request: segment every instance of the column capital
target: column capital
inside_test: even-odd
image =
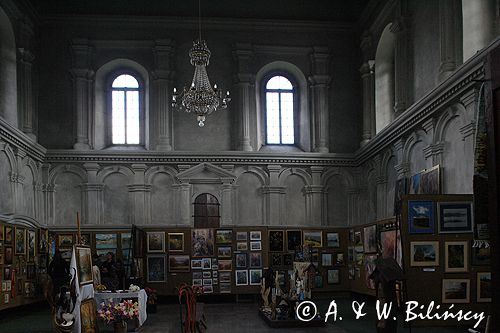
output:
[[[479,94],[479,90],[477,86],[476,86],[471,89],[463,93],[461,97],[460,98],[461,103],[463,104],[466,109],[472,105],[475,106],[476,103],[478,99]]]
[[[324,193],[324,186],[320,185],[308,185],[304,186],[304,193],[307,194],[313,194],[315,193],[320,194]]]
[[[81,189],[86,192],[101,191],[103,190],[104,186],[104,184],[100,183],[84,183],[82,184],[81,185]]]
[[[459,130],[462,135],[462,139],[465,140],[467,137],[472,136],[475,134],[475,128],[476,126],[475,121],[472,121],[468,124],[467,124],[459,129]]]
[[[153,80],[164,80],[171,81],[173,78],[175,74],[175,72],[170,70],[164,69],[156,69],[152,71],[151,72],[151,76]]]
[[[331,76],[330,75],[322,74],[315,74],[308,77],[308,80],[313,87],[318,86],[328,87],[329,84],[331,80]]]
[[[405,176],[409,173],[411,165],[407,162],[405,162],[395,165],[395,169],[398,175],[398,178],[401,178]]]
[[[131,166],[135,173],[136,172],[143,172],[147,169],[147,165],[145,164],[132,164]]]
[[[281,169],[282,168],[281,165],[277,165],[273,164],[272,165],[268,165],[267,168],[270,173],[272,172],[273,173],[279,172]]]
[[[84,168],[87,172],[92,171],[98,171],[100,169],[100,165],[97,163],[84,163],[83,166]]]
[[[261,189],[262,194],[273,194],[271,193],[280,194],[285,194],[286,192],[286,187],[282,186],[272,186],[264,185],[266,186],[262,186]]]
[[[94,71],[90,69],[80,68],[74,68],[70,70],[70,72],[72,75],[73,79],[81,79],[90,80],[94,79],[95,73]]]
[[[128,184],[127,187],[129,192],[150,192],[152,188],[152,185],[142,184]]]

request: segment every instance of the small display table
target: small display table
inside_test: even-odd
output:
[[[147,314],[146,310],[147,306],[147,295],[144,289],[139,290],[141,291],[136,292],[132,292],[127,290],[123,291],[111,292],[106,291],[100,292],[96,291],[94,296],[98,310],[100,308],[100,304],[103,302],[107,303],[113,301],[114,303],[118,303],[123,300],[127,300],[131,299],[133,300],[137,300],[139,305],[139,314],[138,319],[139,327],[143,325],[147,318]]]

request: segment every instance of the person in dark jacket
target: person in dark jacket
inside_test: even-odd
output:
[[[57,250],[52,261],[49,265],[48,269],[48,273],[52,280],[53,285],[54,289],[53,289],[55,294],[59,293],[61,286],[68,286],[70,278],[69,271],[69,265],[62,257],[61,252]]]

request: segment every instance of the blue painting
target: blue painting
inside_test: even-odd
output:
[[[408,201],[408,211],[409,233],[412,234],[432,234],[435,232],[434,211],[434,206],[432,201]]]

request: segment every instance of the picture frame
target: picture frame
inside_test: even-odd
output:
[[[261,241],[251,241],[250,244],[250,251],[261,251],[262,249]]]
[[[247,251],[248,249],[248,243],[246,242],[237,242],[237,250],[240,251]]]
[[[202,286],[202,283],[203,279],[192,279],[192,286]]]
[[[122,250],[127,249],[131,249],[132,247],[132,234],[130,233],[122,233],[120,234],[120,238],[121,246]],[[82,235],[82,240],[83,238],[83,233]],[[90,237],[89,238],[90,240]],[[90,244],[89,245],[90,247]]]
[[[80,239],[80,243],[79,245],[87,246],[91,246],[91,237],[90,233],[82,233]],[[124,248],[123,245],[122,248]],[[41,240],[41,235],[40,238]]]
[[[439,226],[439,233],[473,233],[473,211],[472,202],[438,202],[437,207]]]
[[[200,259],[192,259],[191,262],[191,269],[193,270],[198,269],[202,269],[202,260]]]
[[[248,284],[253,285],[259,285],[261,284],[262,276],[262,269],[250,269],[249,271],[250,283]]]
[[[219,246],[217,250],[218,252],[218,257],[221,258],[230,258],[232,254],[232,250],[231,246]]]
[[[253,241],[260,241],[262,239],[261,235],[261,231],[250,231],[250,240]]]
[[[238,253],[236,254],[235,255],[235,264],[236,268],[247,268],[247,254],[245,253]]]
[[[319,248],[323,246],[322,233],[322,231],[303,231],[303,244],[306,244],[312,247],[314,247]]]
[[[86,299],[81,301],[80,306],[80,312],[81,332],[89,333],[93,333],[98,332],[97,310],[96,305],[94,298],[89,298],[91,299]]]
[[[276,267],[282,266],[282,255],[279,253],[271,253],[270,256],[271,266]]]
[[[164,253],[165,251],[165,232],[161,231],[155,231],[151,232],[146,232],[147,238],[146,242],[147,244],[147,252],[150,253]]]
[[[117,239],[117,234],[115,233],[97,233],[99,234],[95,234],[95,239],[96,249],[116,249],[118,244]]]
[[[340,270],[335,268],[327,270],[326,281],[327,284],[340,284]]]
[[[48,229],[40,229],[39,232],[39,253],[48,253],[49,245]],[[89,244],[88,244],[89,246],[91,245]]]
[[[473,247],[472,250],[472,266],[487,266],[491,265],[491,247]]]
[[[236,232],[236,240],[239,241],[247,241],[248,239],[248,232],[244,231],[246,232]]]
[[[293,254],[291,253],[287,253],[283,254],[283,265],[286,266],[292,266],[293,264]]]
[[[9,245],[12,244],[13,238],[13,228],[10,226],[6,225],[4,228],[4,243]]]
[[[219,281],[222,283],[230,283],[231,281],[231,272],[229,271],[221,271],[219,274]]]
[[[287,250],[290,251],[296,251],[302,244],[302,235],[301,230],[288,230],[286,231],[287,239]]]
[[[81,286],[93,283],[92,259],[92,255],[91,248],[87,246],[75,246],[75,250],[76,262],[78,277],[79,285]]]
[[[468,250],[468,241],[445,241],[445,272],[450,273],[464,272],[468,272],[468,257],[469,259]]]
[[[15,254],[18,255],[25,255],[26,253],[26,229],[22,228],[20,228],[16,226],[15,229]]]
[[[220,259],[218,265],[219,263],[219,271],[231,271],[232,269],[232,260]]]
[[[205,270],[210,270],[212,269],[212,265],[211,258],[202,258],[202,269]]]
[[[363,228],[363,240],[364,252],[367,253],[376,253],[377,251],[377,225],[375,224]]]
[[[214,255],[214,238],[213,229],[203,228],[205,229],[192,229],[192,257],[206,257]]]
[[[249,267],[252,268],[258,268],[262,267],[262,253],[260,252],[250,252],[249,255]]]
[[[167,244],[168,242],[168,251],[171,252],[184,252],[184,233],[168,233],[167,237],[168,239]]]
[[[216,232],[216,244],[231,244],[232,242],[232,233],[233,233],[232,229],[217,229]]]
[[[199,271],[194,272],[192,274],[192,278],[195,279],[202,279],[203,277],[203,272]]]
[[[345,260],[344,253],[336,253],[336,257],[335,264],[337,266],[344,266],[345,264]]]
[[[361,235],[361,231],[355,231],[354,234],[354,240],[355,246],[363,246],[363,244]]]
[[[213,286],[211,285],[205,285],[207,286],[203,286],[203,293],[208,294],[214,293],[213,292]]]
[[[235,273],[235,285],[237,286],[241,286],[248,285],[248,270],[236,270]]]
[[[380,238],[381,250],[382,258],[392,258],[396,260],[400,267],[402,267],[402,260],[403,254],[402,249],[401,234],[399,230],[386,230],[380,232]]]
[[[58,234],[57,237],[57,242],[58,248],[63,248],[72,247],[74,243],[74,235],[72,234]]]
[[[211,286],[213,285],[212,280],[213,279],[209,278],[207,279],[203,279],[203,286]]]
[[[231,284],[229,283],[220,283],[219,286],[219,290],[221,294],[224,293],[231,293]]]
[[[315,276],[314,277],[314,287],[317,288],[323,288],[323,276],[321,275],[317,275]]]
[[[0,224],[0,241],[4,241],[4,225],[2,224]]]
[[[170,255],[168,256],[169,266],[169,272],[176,272],[181,273],[186,272],[190,272],[190,256],[188,255]]]
[[[492,302],[492,289],[491,272],[477,272],[477,284],[476,288],[477,302]]]
[[[439,266],[439,241],[414,241],[410,243],[410,266]]]
[[[11,246],[7,246],[5,247],[4,248],[4,264],[7,265],[11,265],[13,262],[13,255],[14,257],[13,251],[13,247]]]
[[[282,230],[269,230],[269,251],[276,252],[280,252],[284,251],[284,231]]]
[[[37,231],[28,229],[26,233],[27,241],[27,261],[33,261],[36,255],[36,232]]]
[[[331,253],[322,253],[321,256],[321,265],[324,267],[329,267],[333,266],[333,254]]]
[[[202,277],[203,279],[207,279],[212,278],[212,272],[210,271],[203,271],[202,273]]]
[[[218,259],[216,258],[211,258],[211,264],[212,270],[218,269]]]
[[[470,279],[442,279],[442,303],[470,303]]]
[[[396,216],[400,215],[402,212],[402,204],[403,198],[402,200],[403,195],[407,194],[407,179],[408,178],[404,177],[397,180],[395,185],[394,198],[394,204],[393,215]]]
[[[410,200],[408,203],[408,218],[409,234],[435,234],[435,228],[434,205],[432,201]]]
[[[326,246],[332,248],[338,248],[340,247],[340,243],[339,234],[338,232],[327,232],[326,235]]]
[[[147,258],[147,282],[153,283],[158,282],[166,282],[166,274],[165,270],[166,262],[166,255],[148,255]]]

